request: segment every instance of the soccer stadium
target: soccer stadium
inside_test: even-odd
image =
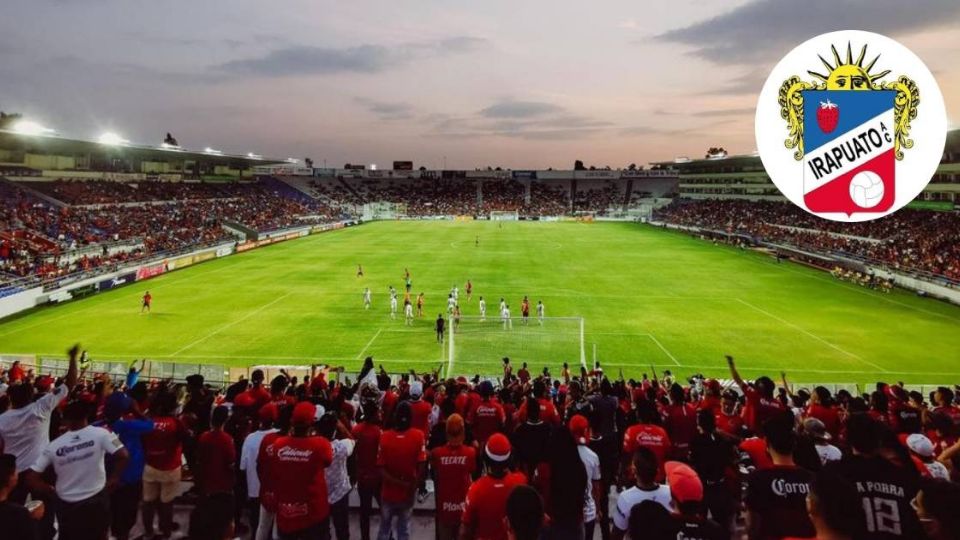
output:
[[[463,166],[395,150],[391,166],[284,156],[299,150],[266,143],[264,153],[223,151],[240,135],[262,144],[271,126],[248,126],[228,105],[191,109],[198,123],[220,125],[228,144],[179,144],[177,126],[147,125],[155,140],[129,140],[111,128],[94,137],[56,131],[27,112],[0,112],[0,538],[13,540],[326,539],[548,540],[705,539],[960,539],[960,173],[960,128],[950,130],[933,179],[906,207],[869,222],[824,220],[787,200],[756,152],[700,151],[699,129],[722,141],[726,116],[754,114],[708,100],[701,129],[629,128],[663,154],[621,167],[588,165],[572,158],[566,166]],[[420,116],[409,106],[357,97],[351,102],[377,115],[377,126],[345,123],[329,156],[380,142],[375,130],[415,121],[443,126],[433,135],[466,149],[480,139],[508,139],[494,150],[508,154],[566,143],[567,130],[609,130],[608,123],[578,116],[560,105],[506,98],[476,114],[498,126],[486,135],[469,114]],[[340,50],[294,46],[262,57],[221,63],[201,85],[252,72],[287,76],[285,61],[323,77],[379,73],[385,64],[445,60],[474,52],[480,38],[427,38],[398,46],[412,61],[367,45]],[[117,64],[106,77],[160,77],[196,89],[184,74]],[[706,21],[652,38],[690,45]],[[688,157],[672,157],[658,138],[689,138]],[[717,17],[753,17],[770,3],[755,0]],[[847,47],[845,64],[835,48],[836,67],[864,66]],[[143,92],[143,115],[115,122],[145,125],[151,109]],[[682,113],[664,108],[650,113],[666,124]],[[170,48],[187,45],[191,39],[156,38]],[[630,32],[643,23],[629,18],[617,27]],[[17,94],[0,79],[0,100]],[[225,50],[247,50],[240,39]]]

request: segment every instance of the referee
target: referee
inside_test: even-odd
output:
[[[437,342],[441,344],[443,343],[444,334],[445,326],[445,321],[443,317],[442,313],[439,313],[436,322],[436,326]]]

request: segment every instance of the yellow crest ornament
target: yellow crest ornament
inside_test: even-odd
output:
[[[876,74],[870,73],[880,57],[880,53],[864,67],[867,45],[863,45],[856,60],[853,59],[851,44],[848,41],[845,62],[840,56],[835,46],[831,45],[833,65],[821,55],[817,56],[826,69],[826,75],[810,70],[806,72],[820,81],[805,82],[798,76],[791,76],[781,84],[778,99],[782,118],[787,121],[789,134],[784,143],[787,148],[796,148],[794,159],[801,160],[804,155],[804,144],[803,139],[804,101],[803,90],[858,91],[896,90],[894,99],[895,108],[894,139],[895,156],[897,160],[903,160],[903,149],[911,149],[914,143],[909,137],[911,120],[916,118],[920,95],[917,84],[906,75],[899,76],[896,81],[883,83],[882,78],[892,72],[888,69]]]
[[[758,153],[770,178],[791,202],[818,216],[837,221],[863,221],[879,218],[901,208],[922,192],[939,165],[946,136],[946,115],[942,95],[936,82],[924,63],[902,44],[879,34],[847,29],[817,36],[792,49],[776,66],[765,83],[758,100],[755,127]]]

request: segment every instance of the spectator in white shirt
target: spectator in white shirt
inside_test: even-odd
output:
[[[599,456],[586,445],[590,441],[589,422],[585,416],[575,414],[569,421],[569,430],[576,441],[579,455],[587,474],[587,483],[584,498],[583,520],[584,524],[584,538],[592,539],[594,530],[597,520],[603,518],[603,509],[599,508],[601,474]]]
[[[90,405],[80,400],[68,403],[64,410],[63,417],[68,431],[47,445],[36,462],[28,469],[26,478],[32,492],[57,499],[56,510],[60,540],[66,540],[106,538],[110,522],[109,493],[119,485],[121,475],[129,460],[129,454],[115,434],[103,428],[88,425],[87,421],[90,411]],[[40,475],[51,467],[56,475],[55,485],[48,484]],[[108,454],[112,456],[112,467],[109,479],[106,474],[105,458]]]
[[[250,517],[251,529],[255,532],[259,526],[260,506],[260,481],[257,468],[257,460],[261,444],[265,436],[278,430],[273,426],[278,417],[279,409],[275,403],[271,402],[262,406],[259,411],[260,426],[258,430],[247,435],[242,445],[239,463],[240,470],[244,472]]]
[[[349,494],[352,488],[347,470],[347,461],[354,451],[355,443],[350,430],[340,421],[335,413],[331,412],[324,415],[319,421],[318,430],[319,434],[331,441],[333,452],[333,462],[324,470],[330,508],[331,519],[337,540],[349,540]]]
[[[25,504],[28,493],[27,484],[24,477],[26,472],[39,458],[43,450],[49,443],[50,419],[53,412],[67,396],[76,384],[78,377],[78,361],[80,349],[79,343],[69,350],[69,367],[63,382],[55,387],[53,391],[39,397],[36,396],[34,385],[24,380],[10,386],[7,391],[11,408],[0,415],[0,445],[6,454],[15,455],[19,479],[18,484],[9,497],[10,501],[20,504]],[[55,533],[53,526],[53,511],[48,511],[39,525],[41,539],[52,539]],[[41,498],[49,510],[53,508],[52,500]]]
[[[636,478],[636,485],[619,494],[613,514],[614,529],[611,536],[616,540],[621,540],[629,529],[631,511],[644,501],[652,501],[659,504],[667,511],[672,511],[671,504],[672,496],[668,485],[657,484],[656,479],[658,472],[658,464],[656,456],[649,448],[639,447],[633,456],[633,471]]]
[[[835,461],[839,461],[842,457],[842,452],[835,446],[829,442],[832,438],[830,434],[826,429],[825,425],[820,419],[810,417],[803,421],[803,430],[813,439],[815,448],[820,458],[821,464],[825,466],[828,462]]]

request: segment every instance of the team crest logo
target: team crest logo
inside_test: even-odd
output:
[[[938,166],[946,136],[946,119],[941,92],[924,64],[905,47],[881,35],[858,31],[844,31],[821,35],[796,48],[779,63],[765,85],[758,104],[756,126],[758,149],[770,178],[789,199],[815,215],[840,221],[862,221],[881,217],[905,205],[924,189]],[[801,67],[806,75],[795,74]]]

